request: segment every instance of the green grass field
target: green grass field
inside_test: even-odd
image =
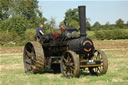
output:
[[[115,50],[113,50],[110,52],[109,53],[106,49],[105,51],[108,57],[108,59],[109,65],[108,70],[106,74],[102,76],[92,76],[88,71],[88,69],[85,69],[85,71],[81,71],[80,78],[76,78],[68,79],[64,78],[61,73],[59,74],[54,74],[50,72],[46,71],[45,73],[39,74],[34,74],[26,73],[24,72],[23,57],[22,53],[1,53],[0,56],[0,85],[128,85],[128,49],[122,49],[121,53],[117,52],[115,54]],[[99,41],[98,42],[99,44]]]
[[[42,74],[38,74],[34,75],[35,74],[24,73],[24,69],[23,64],[22,54],[13,55],[7,54],[9,55],[1,55],[0,58],[1,59],[0,64],[0,85],[92,85],[90,84],[99,85],[127,85],[128,83],[128,56],[117,56],[117,59],[116,56],[108,56],[109,64],[109,66],[107,74],[102,76],[94,76],[90,75],[88,71],[81,72],[80,78],[67,79],[62,76],[62,74],[55,74],[47,72],[46,72]]]

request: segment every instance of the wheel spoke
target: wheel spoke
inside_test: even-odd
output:
[[[70,67],[71,71],[74,71],[74,68],[72,67]]]
[[[31,60],[33,65],[34,65],[36,61],[35,55],[36,54],[32,52]]]
[[[75,70],[71,71],[71,75],[73,78],[74,71]]]
[[[68,67],[66,70],[66,75],[68,72]]]
[[[97,58],[100,59],[102,58],[100,53],[98,51]]]
[[[31,64],[31,60],[29,59],[27,59],[25,60],[26,64],[30,64],[29,65]]]
[[[31,71],[32,69],[31,65],[27,66],[28,71]]]
[[[72,73],[70,69],[69,68],[67,74],[68,78],[71,78],[72,77]]]
[[[64,74],[67,74],[67,68],[63,62],[63,67],[62,65],[63,69]]]
[[[96,51],[94,58],[95,59],[97,59],[97,53]]]
[[[66,54],[68,55],[67,58],[68,62],[72,61],[71,60],[70,54]]]
[[[33,54],[28,51],[26,51],[26,52],[29,57],[32,56],[32,55]]]
[[[72,62],[71,61],[70,66],[74,66],[74,63]]]
[[[66,62],[62,63],[65,65],[63,66],[67,66]]]
[[[70,78],[74,77],[73,76],[73,72],[74,71],[70,70]]]
[[[64,57],[63,59],[66,64],[68,61],[65,57]]]
[[[98,66],[97,69],[97,73],[99,71],[100,74],[101,70]]]
[[[63,69],[66,70],[66,66],[64,66]]]
[[[34,65],[36,61],[35,60],[31,60],[31,64]]]
[[[97,68],[95,68],[95,72],[97,72]]]

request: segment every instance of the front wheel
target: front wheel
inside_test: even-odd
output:
[[[99,50],[96,50],[93,57],[91,58],[94,59],[101,59],[101,66],[97,67],[89,67],[89,70],[92,75],[98,75],[98,76],[102,75],[106,73],[108,68],[108,60],[106,55],[103,51]]]
[[[65,52],[61,59],[61,65],[60,65],[61,67],[61,71],[62,73],[66,78],[79,77],[80,66],[79,57],[75,52],[71,51],[67,51],[66,54]]]

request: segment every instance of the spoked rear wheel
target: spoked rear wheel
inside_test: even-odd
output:
[[[102,75],[106,73],[108,68],[108,60],[106,55],[103,51],[99,50],[96,50],[93,57],[91,58],[94,59],[101,59],[101,66],[97,67],[89,67],[89,70],[92,75],[97,75],[98,76]]]
[[[24,54],[23,58],[24,64],[25,72],[36,73],[40,73],[44,71],[45,65],[45,59],[43,49],[39,42],[35,42],[37,41],[33,42],[29,42],[25,45],[24,50]]]
[[[64,54],[61,59],[61,71],[62,73],[66,78],[79,77],[80,64],[79,61],[79,56],[76,56],[78,55],[74,52],[72,51],[68,51],[65,53]]]

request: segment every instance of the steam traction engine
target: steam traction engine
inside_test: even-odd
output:
[[[42,40],[41,38],[39,43],[39,41],[28,42],[25,46],[24,49],[24,53],[23,57],[24,63],[25,72],[35,73],[39,73],[43,72],[46,68],[54,69],[52,70],[56,73],[61,71],[61,72],[64,76],[68,78],[75,77],[79,77],[80,70],[86,68],[88,68],[91,74],[98,75],[102,75],[106,73],[108,68],[108,62],[107,57],[104,52],[100,50],[96,50],[92,41],[92,40],[86,37],[86,28],[85,23],[86,19],[85,14],[85,6],[79,6],[79,13],[80,31],[80,36],[77,32],[76,29],[67,29],[60,34],[47,34],[42,37]]]

